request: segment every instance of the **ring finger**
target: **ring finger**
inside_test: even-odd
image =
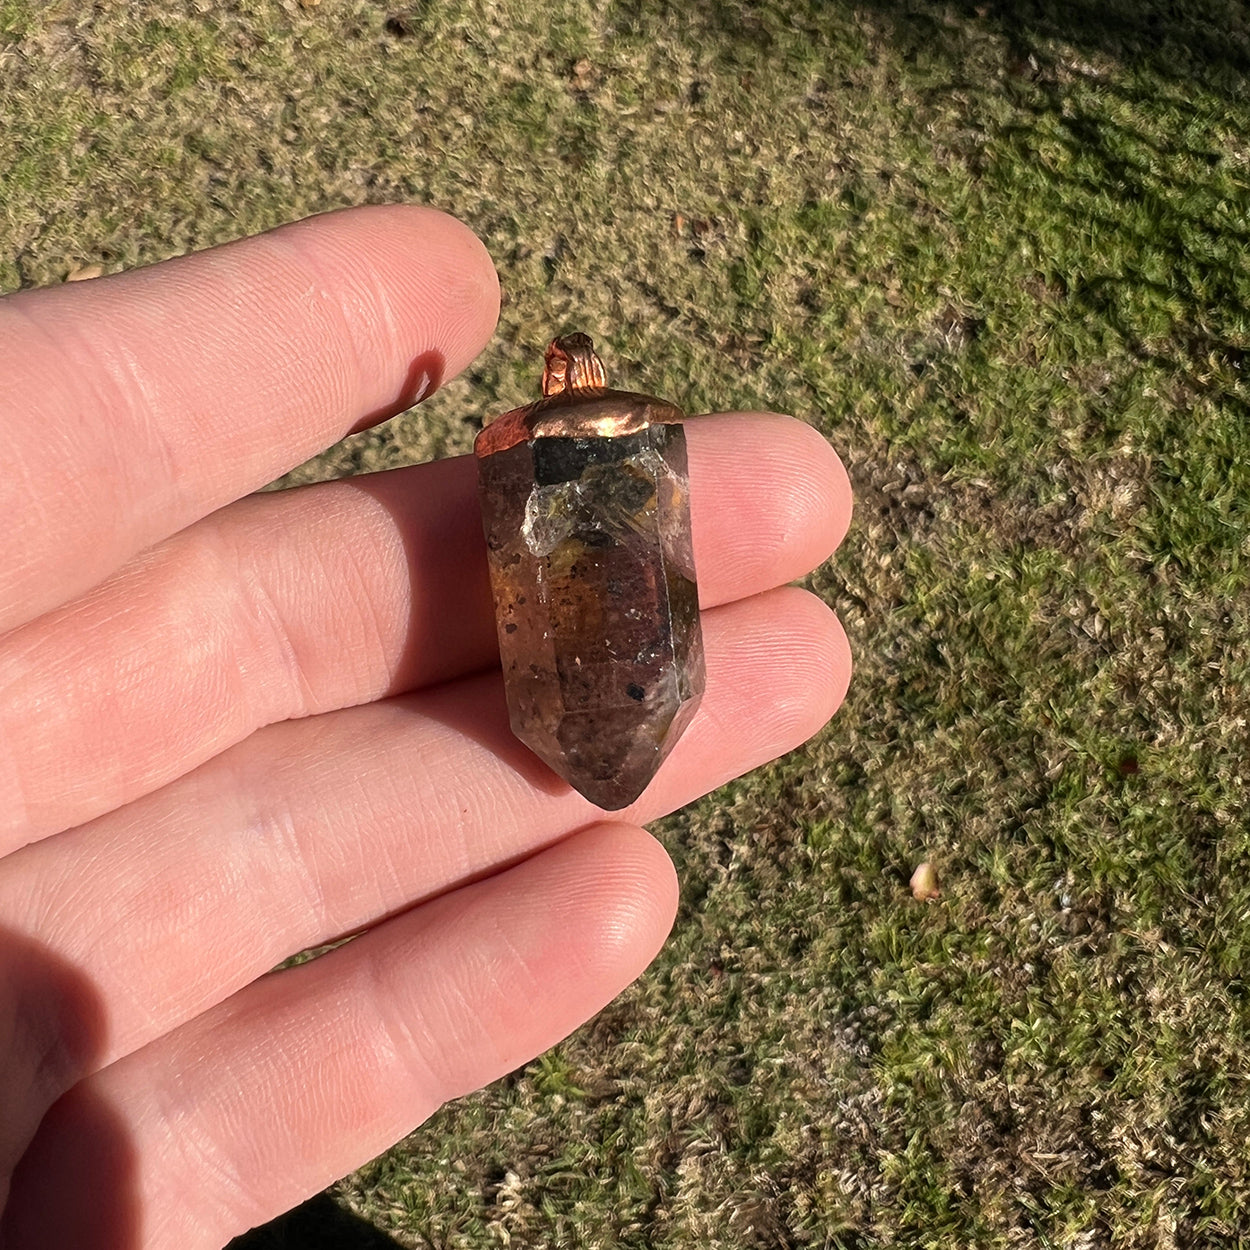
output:
[[[56,1089],[144,1044],[221,1000],[298,949],[329,941],[508,864],[595,820],[601,813],[539,765],[509,734],[497,671],[394,700],[271,727],[167,788],[100,821],[28,848],[0,864],[0,924],[27,922],[27,938],[76,970],[101,1003],[96,1053],[84,1058],[82,1046],[67,1049],[48,1078]],[[643,797],[622,818],[645,822],[800,744],[831,715],[849,679],[849,654],[835,618],[820,601],[800,590],[781,589],[704,613],[709,684],[699,715]],[[73,1038],[76,1020],[60,1021],[60,1034]]]

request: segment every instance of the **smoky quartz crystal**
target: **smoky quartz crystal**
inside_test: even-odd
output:
[[[692,718],[705,686],[705,670],[691,538],[686,442],[680,409],[653,397],[608,389],[602,364],[585,334],[557,338],[547,350],[542,400],[502,416],[484,428],[474,444],[510,722],[516,736],[588,800],[609,811],[625,807],[640,795]]]

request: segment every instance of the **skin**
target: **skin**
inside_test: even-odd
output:
[[[841,462],[809,426],[770,414],[712,414],[688,422],[694,536],[710,674],[698,718],[639,802],[608,820],[523,750],[507,732],[471,459],[452,460],[274,495],[248,493],[349,432],[385,418],[470,362],[493,333],[499,285],[483,245],[460,224],[428,209],[395,206],[346,210],[129,274],[0,299],[0,444],[10,450],[0,486],[0,1038],[0,1179],[5,1247],[213,1247],[285,1210],[403,1137],[442,1103],[523,1065],[593,1015],[647,966],[671,928],[678,890],[670,860],[641,825],[803,742],[834,713],[850,677],[848,643],[826,605],[787,584],[827,558],[846,531],[852,501]],[[269,970],[294,951],[360,933],[324,958],[273,975]]]

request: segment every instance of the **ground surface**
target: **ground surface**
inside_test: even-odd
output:
[[[425,406],[297,475],[369,469],[467,449],[480,414],[530,397],[538,352],[554,328],[589,330],[621,383],[708,407],[793,410],[825,431],[846,458],[858,490],[857,522],[842,554],[812,582],[842,612],[859,658],[847,709],[810,747],[695,805],[659,827],[685,882],[673,938],[647,978],[556,1052],[435,1119],[358,1174],[316,1205],[250,1239],[260,1246],[1118,1246],[1233,1244],[1250,1212],[1250,835],[1247,818],[1250,303],[1250,22],[1242,5],[1211,0],[1055,4],[689,0],[464,0],[97,4],[0,1],[0,288],[57,281],[87,264],[113,269],[203,246],[335,205],[409,197],[459,213],[489,244],[508,296],[498,337],[474,370]],[[920,860],[937,865],[941,898],[917,903],[907,881]]]

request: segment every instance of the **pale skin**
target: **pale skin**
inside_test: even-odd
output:
[[[670,930],[679,891],[668,855],[641,825],[802,743],[832,716],[850,680],[850,651],[834,615],[819,599],[785,585],[827,559],[844,534],[852,507],[845,471],[824,440],[801,422],[772,414],[709,414],[688,422],[694,537],[708,659],[708,689],[698,717],[638,804],[609,818],[559,782],[508,735],[470,457],[274,495],[249,493],[350,431],[379,421],[469,364],[493,334],[499,285],[484,248],[463,225],[430,210],[395,205],[336,213],[142,271],[0,299],[0,448],[0,1054],[0,1186],[5,1250],[55,1246],[208,1250],[287,1209],[402,1138],[441,1104],[523,1065],[592,1016],[646,967]],[[362,936],[317,961],[267,976],[289,954],[358,931]]]

